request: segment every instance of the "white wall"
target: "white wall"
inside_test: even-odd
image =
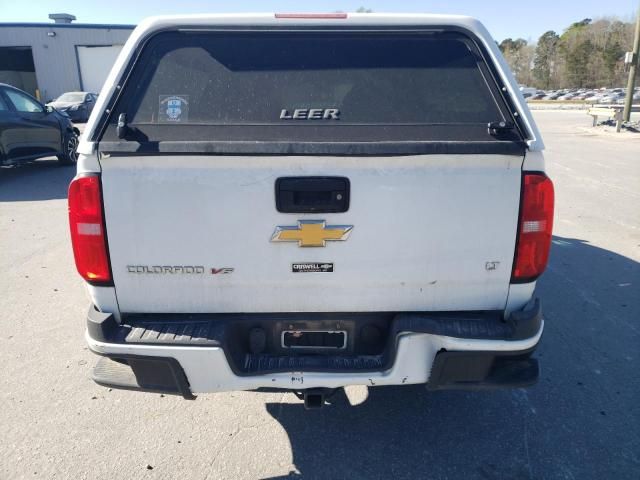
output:
[[[81,83],[81,89],[84,91],[99,93],[112,66],[121,50],[124,45],[113,45],[111,46],[90,47],[86,46],[77,46],[78,59],[79,63]]]
[[[67,91],[81,91],[80,68],[78,60],[77,47],[88,46],[101,46],[124,45],[134,27],[107,26],[74,24],[68,25],[58,25],[53,24],[0,24],[0,46],[14,46],[31,47],[33,55],[38,86],[42,100],[46,101],[56,97]]]

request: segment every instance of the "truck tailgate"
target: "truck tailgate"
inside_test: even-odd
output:
[[[291,312],[468,310],[503,309],[506,302],[514,253],[520,196],[522,157],[513,155],[428,155],[368,157],[303,156],[106,155],[101,159],[106,228],[112,271],[119,306],[122,312]],[[344,213],[301,214],[280,213],[275,209],[275,180],[281,176],[315,176],[339,175],[349,178],[351,186],[350,208]],[[327,242],[325,248],[301,248],[295,243],[274,243],[269,241],[276,227],[295,226],[299,220],[325,220],[326,224],[354,226],[347,241]],[[301,262],[333,264],[333,272],[292,273],[292,264]]]

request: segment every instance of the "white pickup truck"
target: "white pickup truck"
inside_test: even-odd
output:
[[[491,36],[477,20],[460,16],[333,13],[170,16],[147,19],[134,30],[113,67],[81,139],[77,175],[69,187],[69,215],[75,261],[91,297],[86,336],[90,349],[101,357],[93,373],[94,381],[109,387],[178,394],[188,399],[201,392],[272,389],[295,391],[309,408],[321,406],[327,396],[342,386],[426,384],[428,389],[522,387],[538,380],[538,363],[530,356],[540,340],[544,324],[534,288],[548,261],[553,219],[553,185],[544,172],[543,143],[517,85]]]

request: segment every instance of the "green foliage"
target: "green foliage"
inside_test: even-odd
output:
[[[532,46],[528,45],[527,41],[521,38],[515,39],[516,40],[509,38],[502,41],[499,45],[499,47],[514,73],[521,83],[530,83],[531,79],[531,66],[534,50]]]
[[[519,83],[546,89],[581,87],[595,88],[619,86],[624,84],[624,75],[623,60],[624,52],[631,49],[633,30],[633,24],[614,19],[602,19],[594,20],[587,18],[572,24],[560,35],[553,31],[547,31],[538,40],[529,65],[528,63],[527,49],[532,48],[525,40],[507,38],[498,44]]]
[[[582,39],[574,43],[573,47],[564,47],[564,51],[566,66],[566,74],[569,84],[576,87],[592,87],[596,85],[590,84],[588,77],[589,73],[589,65],[591,57],[594,52],[595,48],[590,39]]]
[[[507,52],[511,52],[515,53],[519,51],[527,45],[527,41],[521,38],[514,40],[508,38],[504,40],[498,45],[500,49],[503,53]]]
[[[593,19],[586,18],[581,21],[571,24],[569,28],[567,29],[565,33],[581,29],[582,28],[591,24],[592,20]]]
[[[539,39],[536,48],[534,58],[533,74],[537,85],[545,89],[550,89],[552,78],[555,72],[555,57],[556,59],[558,44],[561,38],[553,31],[546,31]]]

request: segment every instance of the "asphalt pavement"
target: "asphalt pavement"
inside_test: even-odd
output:
[[[367,401],[354,407],[343,393],[335,396],[330,406],[318,411],[306,411],[294,394],[240,392],[200,395],[195,402],[169,396],[112,390],[97,386],[88,378],[97,358],[87,350],[83,337],[88,298],[74,268],[66,218],[66,190],[74,169],[57,166],[55,160],[42,160],[19,168],[0,168],[0,480],[29,478],[100,479],[376,479],[638,479],[640,470],[640,134],[615,136],[589,129],[591,119],[583,112],[535,111],[547,145],[548,171],[556,185],[556,220],[550,266],[538,286],[547,324],[538,354],[542,370],[539,384],[529,389],[492,392],[428,392],[421,386],[370,389]]]

